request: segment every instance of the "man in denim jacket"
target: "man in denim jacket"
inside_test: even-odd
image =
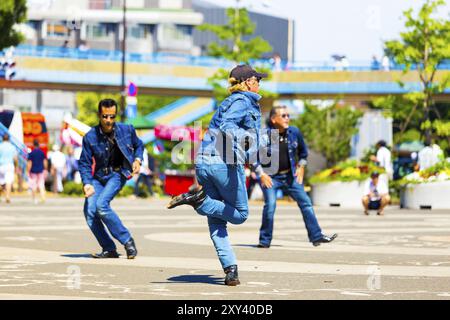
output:
[[[132,259],[138,254],[133,238],[118,216],[110,207],[110,203],[123,187],[128,179],[134,174],[138,174],[142,160],[144,146],[142,142],[136,135],[134,128],[130,125],[115,123],[117,112],[117,103],[111,99],[104,99],[99,102],[98,109],[100,124],[91,129],[83,139],[81,156],[79,162],[79,169],[83,185],[83,190],[86,198],[84,206],[84,213],[88,225],[102,248],[102,253],[92,255],[96,258],[119,258],[114,242],[105,230],[105,225],[111,235],[125,247],[128,259]],[[95,167],[92,171],[93,159],[95,160]]]
[[[274,107],[270,113],[269,123],[267,134],[277,139],[266,139],[268,142],[269,157],[275,164],[270,162],[270,169],[264,169],[265,172],[261,174],[261,185],[264,196],[265,203],[263,211],[258,248],[269,248],[272,241],[274,217],[276,205],[276,196],[279,189],[287,192],[297,203],[301,211],[308,234],[309,241],[315,246],[332,241],[338,236],[335,234],[330,237],[323,235],[314,212],[311,201],[304,189],[303,183],[304,169],[307,163],[308,151],[302,135],[298,128],[289,126],[289,116],[286,107]],[[273,135],[274,131],[278,134]]]

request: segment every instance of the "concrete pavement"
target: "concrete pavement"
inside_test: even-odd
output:
[[[274,240],[270,249],[256,249],[263,203],[251,203],[249,220],[241,226],[229,226],[230,237],[238,258],[241,286],[229,287],[223,285],[223,274],[210,239],[205,218],[198,215],[189,207],[185,206],[170,210],[165,209],[166,200],[145,200],[115,199],[113,205],[135,238],[139,253],[135,260],[127,260],[122,246],[118,245],[119,252],[124,255],[119,259],[98,260],[90,258],[89,254],[100,250],[85,222],[82,212],[83,198],[50,198],[46,204],[34,205],[29,198],[14,198],[12,204],[0,203],[0,299],[200,299],[243,299],[247,300],[286,299],[450,299],[450,211],[417,211],[388,208],[385,216],[363,216],[362,211],[333,208],[315,208],[319,223],[326,234],[340,233],[334,243],[314,247],[307,242],[306,231],[298,209],[293,203],[279,204],[276,214]]]

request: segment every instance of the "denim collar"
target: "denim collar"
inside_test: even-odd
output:
[[[99,134],[103,136],[108,137],[108,135],[102,131],[101,125],[100,123],[97,127],[97,130]],[[114,123],[112,131],[112,133],[111,137],[115,138],[116,128],[117,128],[116,123]]]
[[[253,102],[257,103],[262,97],[262,96],[256,93],[249,91],[237,91],[240,93],[245,95],[250,98]]]

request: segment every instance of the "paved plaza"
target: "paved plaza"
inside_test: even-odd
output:
[[[114,200],[113,205],[133,235],[140,254],[135,260],[127,260],[123,247],[118,244],[121,259],[93,260],[88,254],[101,251],[85,222],[82,212],[83,198],[50,198],[46,204],[34,205],[29,198],[13,198],[13,204],[0,203],[0,299],[168,299],[172,300],[239,299],[247,300],[338,299],[450,299],[450,211],[424,211],[402,210],[396,207],[387,208],[385,216],[364,216],[360,210],[349,210],[338,208],[315,208],[319,222],[325,234],[338,233],[339,237],[333,243],[314,247],[307,240],[306,231],[298,209],[293,203],[285,202],[278,205],[273,243],[270,249],[257,249],[262,202],[251,202],[249,219],[242,225],[229,227],[230,237],[238,258],[241,286],[229,288],[223,284],[223,273],[210,239],[205,218],[196,214],[190,207],[185,206],[170,210],[165,209],[166,200],[132,200],[123,198]]]

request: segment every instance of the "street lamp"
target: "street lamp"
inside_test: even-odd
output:
[[[126,41],[127,35],[126,14],[126,0],[123,0],[123,19],[122,23],[123,27],[122,48],[122,54],[121,75],[121,116],[122,122],[125,122],[126,118],[125,105],[125,96],[126,92],[125,81],[125,76],[126,54]]]

